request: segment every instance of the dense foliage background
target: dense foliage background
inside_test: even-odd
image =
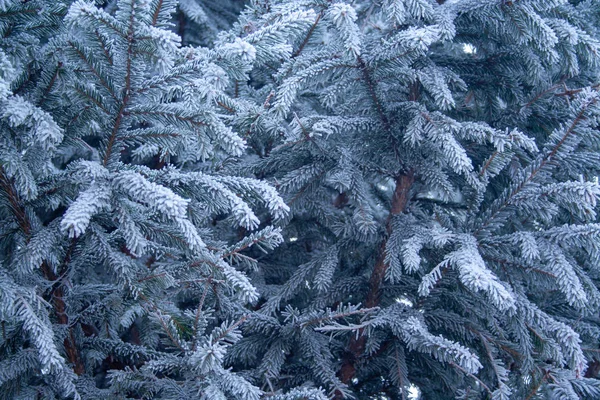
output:
[[[167,0],[0,0],[0,399],[344,399],[600,399],[600,225],[598,219],[600,152],[600,5],[597,1],[561,0],[255,0],[251,1]]]

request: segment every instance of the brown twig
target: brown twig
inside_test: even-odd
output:
[[[560,149],[568,138],[572,135],[576,127],[581,121],[585,119],[584,113],[592,104],[596,103],[597,99],[593,99],[582,108],[558,143],[554,147],[550,153],[544,157],[540,163],[519,186],[512,191],[508,197],[497,210],[492,213],[492,215],[473,233],[476,235],[487,227],[494,219],[498,214],[510,204],[512,200],[529,182],[533,180],[538,173],[550,162]]]
[[[54,86],[59,75],[60,69],[62,68],[63,64],[62,62],[58,62],[57,66],[50,81],[47,86],[44,90],[42,94],[41,98],[38,104],[40,106],[42,106],[45,101],[46,100],[49,93],[50,93]]]
[[[499,153],[498,151],[494,151],[494,152],[490,157],[486,163],[483,167],[480,172],[480,176],[484,176],[485,173],[487,169],[488,169],[492,162]]]
[[[209,287],[209,283],[211,282],[209,277],[209,280],[206,280],[204,290],[202,295],[196,312],[194,324],[194,340],[197,335],[199,323],[199,321],[202,309]],[[196,348],[196,342],[195,339],[192,348],[193,352]]]
[[[492,391],[490,389],[486,384],[474,375],[470,373],[460,366],[452,362],[449,362],[450,365],[456,368],[462,372],[466,375],[470,377],[480,384],[488,393],[490,395],[492,395]]]
[[[163,0],[158,0],[158,3],[154,12],[152,22],[152,26],[156,26],[157,22],[158,22],[158,18],[160,14],[161,9],[163,5]]]
[[[322,12],[317,15],[317,17],[315,21],[309,30],[305,38],[297,50],[293,53],[292,57],[294,58],[301,54],[304,48],[307,44],[315,30],[318,23],[322,17],[323,16],[323,12]]]

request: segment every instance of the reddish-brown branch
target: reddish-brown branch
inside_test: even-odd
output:
[[[113,66],[113,61],[112,57],[107,48],[107,45],[104,40],[100,35],[99,31],[97,29],[95,32],[96,37],[100,43],[104,54],[110,66]]]
[[[106,80],[102,76],[95,68],[91,63],[89,63],[84,53],[80,52],[82,51],[76,47],[74,43],[69,41],[68,43],[78,55],[82,60],[89,68],[92,73],[97,77],[101,84],[109,93],[113,99],[117,100],[118,98]]]
[[[244,315],[246,316],[243,316],[231,326],[220,335],[216,338],[213,340],[213,344],[219,342],[219,341],[224,339],[227,335],[233,331],[239,326],[245,322],[248,318],[248,315]]]
[[[143,138],[176,138],[181,136],[180,134],[176,133],[155,134],[149,133],[151,134],[139,134],[126,137],[122,137],[114,139],[117,141],[124,141]]]
[[[382,105],[377,95],[375,83],[372,78],[369,69],[360,56],[357,58],[358,66],[362,73],[370,95],[379,117],[386,131],[389,132],[391,127],[388,119],[385,113]]]
[[[219,101],[217,101],[217,105],[223,108],[229,112],[233,114],[235,113],[235,110],[230,107]]]
[[[22,202],[11,181],[5,173],[4,169],[0,165],[0,187],[4,192],[8,200],[12,212],[16,219],[20,229],[28,242],[31,238],[32,231],[30,222]],[[41,270],[45,278],[49,281],[55,283],[55,287],[52,292],[52,304],[59,324],[68,326],[69,322],[65,304],[63,287],[57,282],[58,278],[47,262],[43,261],[41,266]],[[67,336],[63,342],[67,358],[72,365],[75,373],[79,375],[83,374],[85,370],[76,345],[74,334],[72,328],[69,328]],[[69,264],[74,245],[73,243],[66,254],[63,264],[63,270]]]
[[[361,308],[361,309],[329,316],[320,317],[309,320],[300,324],[302,328],[306,327],[310,325],[316,325],[321,323],[325,321],[338,319],[361,314],[365,314],[376,310],[376,308]]]
[[[377,95],[376,84],[367,65],[359,55],[357,59],[358,67],[361,71],[371,99],[384,129],[389,136],[398,162],[402,163],[399,153],[399,148],[397,140],[391,132],[391,125],[380,100]],[[415,178],[414,171],[410,170],[409,172],[396,177],[396,185],[389,214],[386,223],[386,232],[388,238],[391,231],[391,223],[393,217],[405,211],[409,200],[409,194]],[[347,384],[355,377],[358,363],[364,352],[366,341],[366,337],[360,329],[357,336],[352,336],[348,346],[348,350],[340,368],[339,375],[342,382]],[[369,281],[369,287],[366,297],[365,306],[370,309],[379,305],[381,288],[388,265],[385,261],[386,239],[382,241],[374,268]],[[419,85],[415,83],[409,87],[409,98],[412,102],[419,99]],[[344,397],[340,392],[336,392],[335,398],[340,399]]]
[[[183,117],[173,113],[161,111],[143,111],[135,110],[133,111],[123,112],[123,116],[138,115],[153,115],[173,118],[177,120],[188,122],[192,125],[197,126],[206,126],[207,124],[203,122],[195,120],[193,117]]]
[[[455,363],[451,362],[449,362],[450,365],[459,370],[476,381],[480,385],[485,389],[490,396],[492,395],[492,392],[488,386],[482,381],[477,377],[463,368],[459,365]]]
[[[171,343],[181,351],[184,352],[186,351],[179,342],[178,338],[175,337],[165,322],[163,318],[163,313],[161,309],[154,303],[147,298],[144,294],[139,294],[141,299],[147,302],[147,305],[142,304],[142,306],[148,313],[153,312],[157,317],[158,321],[166,335],[170,339]],[[176,324],[176,322],[167,312],[167,315],[170,319],[173,324]]]
[[[561,80],[561,81],[545,90],[539,93],[535,96],[527,103],[522,106],[519,111],[519,112],[526,108],[530,107],[532,105],[544,96],[549,93],[555,90],[564,84],[564,79]]]
[[[578,124],[585,119],[585,111],[592,105],[596,103],[597,99],[593,99],[581,109],[581,110],[558,143],[554,147],[550,153],[546,156],[543,159],[540,163],[520,185],[512,191],[508,197],[503,203],[474,233],[476,235],[487,227],[501,211],[508,206],[516,195],[520,193],[525,186],[534,179],[537,174],[550,162],[567,140],[573,133]]]
[[[47,98],[48,94],[50,93],[54,86],[58,77],[60,70],[63,65],[63,63],[62,62],[58,62],[58,64],[48,85],[46,88],[43,92],[42,96],[39,103],[40,106],[44,103]]]
[[[122,122],[125,110],[128,105],[130,98],[131,87],[132,59],[134,36],[134,12],[132,8],[129,24],[127,40],[128,44],[126,65],[125,82],[124,95],[115,122],[111,135],[109,139],[103,161],[103,165],[106,166],[110,158],[115,141]]]
[[[552,278],[557,278],[557,276],[547,271],[542,270],[538,268],[533,267],[520,264],[509,260],[495,258],[489,256],[483,255],[482,257],[490,261],[500,264],[501,266],[508,265],[524,269],[525,270],[534,272],[548,276]]]
[[[413,170],[396,178],[396,185],[389,214],[386,223],[386,229],[388,236],[391,232],[391,225],[393,217],[405,211],[408,204],[410,191],[415,179]],[[379,306],[381,286],[384,280],[388,265],[385,261],[385,253],[387,238],[381,242],[378,256],[372,273],[369,282],[369,289],[366,298],[365,307],[370,308]],[[352,336],[349,343],[348,349],[348,353],[342,364],[339,374],[342,382],[347,384],[355,377],[357,369],[357,365],[364,351],[366,342],[366,338],[361,330],[357,336]],[[335,398],[339,399],[343,398],[342,393],[337,393]]]
[[[30,225],[25,210],[17,193],[11,181],[6,174],[2,166],[0,164],[0,187],[4,192],[10,205],[10,207],[16,219],[20,229],[29,240],[31,233]]]
[[[495,158],[498,154],[498,151],[495,151],[492,155],[488,160],[480,172],[480,176],[484,176],[484,175],[486,171],[489,167]]]
[[[254,240],[253,241],[242,246],[240,248],[234,249],[231,251],[226,253],[221,256],[222,259],[226,259],[226,258],[239,253],[244,250],[256,244],[265,239],[264,235]]]
[[[126,106],[129,99],[127,94],[122,103],[120,108],[110,137],[107,146],[105,154],[103,161],[103,165],[106,166],[110,158],[111,152],[112,154],[112,149],[116,140],[119,129],[122,121],[124,111]]]
[[[408,203],[410,190],[414,181],[414,174],[411,170],[408,174],[399,176],[396,181],[396,186],[392,201],[390,213],[386,225],[388,236],[391,232],[391,219],[405,210]],[[388,240],[384,240],[381,246],[377,261],[369,282],[369,290],[365,306],[369,308],[378,306],[379,302],[380,287],[383,281],[388,266],[385,262],[385,247]]]
[[[55,287],[51,293],[52,302],[59,324],[69,326],[69,321],[66,311],[66,304],[64,300],[64,293],[63,286],[58,282],[58,278],[46,261],[41,264],[41,269],[47,280],[55,282]],[[73,329],[70,327],[68,331],[68,335],[63,342],[67,358],[73,365],[74,372],[78,375],[85,373],[85,369],[81,359],[77,348]],[[66,254],[62,264],[62,269],[66,269],[71,260],[72,254],[75,247],[75,240],[73,240]]]
[[[152,22],[152,26],[156,26],[161,9],[163,5],[163,0],[159,0],[154,13],[153,16]]]
[[[389,119],[385,112],[383,105],[377,94],[377,90],[376,83],[373,79],[372,74],[367,65],[360,56],[357,57],[358,69],[361,71],[370,96],[383,127],[388,136],[397,161],[400,165],[404,165],[399,152],[400,144],[392,132],[392,127]],[[418,81],[409,86],[409,101],[417,101],[419,97],[419,86]]]
[[[292,56],[294,58],[301,54],[304,48],[307,44],[315,30],[318,23],[322,17],[323,13],[322,12],[317,15],[317,17],[315,21],[309,30],[305,38],[299,47],[294,53]]]

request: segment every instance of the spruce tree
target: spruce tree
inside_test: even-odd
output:
[[[284,55],[254,66],[250,95],[265,106],[243,125],[258,156],[254,171],[277,186],[292,210],[283,234],[287,242],[265,259],[254,280],[261,294],[261,307],[243,328],[245,336],[233,349],[233,358],[241,359],[246,352],[259,352],[263,355],[246,363],[273,393],[308,382],[323,386],[332,398],[410,398],[416,390],[426,399],[470,399],[597,398],[600,394],[598,375],[598,237],[597,208],[599,159],[598,154],[598,4],[590,1],[469,1],[388,0],[375,2],[285,1],[257,1],[241,16],[235,32],[253,43],[248,28],[272,24],[284,15],[309,10],[315,14],[310,28]]]
[[[592,399],[600,397],[599,194],[600,5],[591,0],[260,0],[244,1],[173,0],[0,0],[0,399],[329,399]]]
[[[230,165],[244,153],[245,141],[230,128],[229,117],[220,105],[234,103],[226,91],[234,80],[245,81],[255,56],[253,47],[239,38],[210,48],[181,47],[172,22],[176,2],[164,0],[122,0],[103,5],[84,1],[0,1],[1,38],[1,137],[0,164],[2,253],[0,271],[0,397],[5,399],[104,398],[218,398],[258,399],[262,391],[223,363],[228,348],[240,338],[239,326],[249,317],[246,305],[257,300],[258,294],[244,272],[256,267],[250,248],[271,249],[282,241],[279,229],[260,221],[256,213],[268,214],[273,221],[284,218],[288,209],[271,185],[233,173]]]

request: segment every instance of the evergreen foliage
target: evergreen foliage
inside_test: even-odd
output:
[[[229,164],[244,152],[245,142],[231,127],[220,105],[234,102],[224,91],[231,76],[243,81],[254,59],[243,52],[247,42],[224,43],[212,49],[181,47],[179,37],[171,31],[176,2],[131,0],[112,3],[103,8],[85,1],[59,3],[48,0],[2,4],[3,31],[2,164],[2,263],[0,299],[2,398],[104,398],[148,397],[177,398],[188,397],[258,399],[261,391],[243,376],[228,369],[223,360],[227,349],[240,338],[239,327],[248,315],[246,304],[256,301],[258,294],[244,272],[255,267],[251,248],[271,249],[282,241],[279,227],[259,224],[258,212],[269,215],[276,221],[286,216],[288,208],[272,187],[262,181],[232,173]]]
[[[600,399],[600,223],[598,209],[600,162],[600,5],[591,0],[380,0],[376,1],[284,0],[221,1],[193,0],[0,0],[0,399],[108,398],[215,399],[410,399],[417,395],[424,399]]]

